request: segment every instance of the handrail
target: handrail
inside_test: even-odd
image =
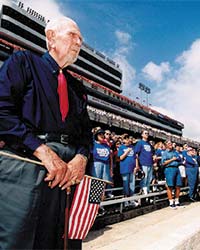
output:
[[[153,198],[153,204],[154,204],[160,200],[156,198],[160,197],[159,196],[167,194],[167,191],[165,190],[162,191],[149,193],[147,194],[142,194],[134,195],[130,197],[125,197],[117,199],[112,199],[104,201],[102,201],[100,205],[104,207],[107,206],[118,204],[120,204],[120,212],[121,214],[123,210],[123,206],[124,202],[131,201],[141,201],[141,199],[152,198]],[[190,190],[189,189],[188,185],[187,187],[183,187],[181,188],[181,192]],[[166,199],[167,201],[167,197],[166,195]]]
[[[123,187],[119,187],[115,188],[109,188],[105,189],[105,192],[112,191],[116,191],[123,190]],[[166,181],[161,181],[160,183],[150,184],[150,188],[151,187],[157,186],[156,187],[158,186],[162,186],[166,184]],[[140,185],[135,186],[137,187]]]

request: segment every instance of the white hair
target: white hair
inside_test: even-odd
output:
[[[52,30],[56,32],[56,33],[60,33],[61,34],[66,32],[67,26],[72,24],[78,27],[77,23],[73,20],[70,18],[63,16],[55,19],[51,19],[47,24],[45,28],[46,42],[47,47],[49,50],[49,41],[47,37],[47,32],[50,30]]]

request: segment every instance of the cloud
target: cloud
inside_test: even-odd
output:
[[[58,4],[59,3],[55,0],[46,0],[40,1],[42,0],[33,0],[35,1],[30,0],[26,0],[24,4],[25,10],[28,6],[29,7],[33,9],[46,18],[46,20],[58,17],[64,14],[62,8],[62,6]]]
[[[200,39],[195,40],[189,49],[182,52],[180,56],[176,58],[175,63],[177,64],[177,68],[173,72],[173,76],[167,81],[162,83],[163,89],[158,89],[153,98],[157,101],[157,105],[173,112],[173,117],[178,120],[185,123],[184,136],[200,141],[200,124],[199,120],[200,114],[200,95],[199,91],[200,87]]]
[[[124,94],[129,94],[131,88],[132,82],[135,77],[136,73],[136,71],[133,66],[129,63],[125,55],[122,54],[117,52],[116,50],[114,57],[114,61],[118,63],[119,64],[122,71],[122,75],[123,79],[122,78],[123,84],[123,91],[126,93]]]
[[[125,32],[118,30],[115,32],[115,34],[119,42],[120,43],[124,45],[129,45],[129,42],[130,44],[132,38],[131,35]]]
[[[143,74],[144,72],[144,77],[148,80],[154,81],[158,83],[161,83],[159,82],[163,81],[164,77],[165,74],[170,72],[170,66],[169,62],[163,62],[159,65],[156,64],[151,61],[142,69]]]
[[[116,48],[114,52],[111,56],[115,62],[117,62],[122,70],[122,72],[123,80],[122,78],[123,91],[125,94],[129,94],[132,83],[135,78],[136,74],[136,70],[135,69],[129,62],[128,57],[131,53],[133,49],[133,45],[132,36],[128,33],[123,31],[117,30],[115,31],[116,41]]]

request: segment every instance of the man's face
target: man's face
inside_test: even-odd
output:
[[[130,145],[129,136],[125,136],[123,140],[123,143],[126,145]]]
[[[64,30],[56,33],[55,42],[55,51],[59,60],[65,63],[66,64],[62,65],[62,68],[75,62],[79,54],[82,43],[82,37],[79,28],[73,23],[68,23],[67,27],[62,29]]]
[[[106,139],[110,139],[111,137],[111,132],[108,130],[106,130],[105,133],[105,137]]]
[[[133,142],[133,137],[130,136],[129,139],[129,143],[132,144]]]
[[[105,133],[99,133],[97,136],[97,140],[100,142],[104,141],[104,137],[105,139],[104,134]]]
[[[169,141],[166,143],[166,147],[168,150],[172,150],[173,149],[173,145],[171,141]]]
[[[149,136],[149,135],[148,131],[143,131],[142,136],[142,138],[147,140]]]

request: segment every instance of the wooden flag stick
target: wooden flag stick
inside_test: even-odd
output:
[[[19,156],[15,154],[8,153],[4,151],[0,151],[0,155],[12,158],[19,160],[25,161],[31,163],[39,165],[44,166],[44,164],[42,162],[34,160],[32,160],[28,158]],[[97,178],[92,176],[84,175],[88,178],[90,178],[105,182],[107,184],[108,184],[112,185],[113,183],[109,181],[102,179]]]
[[[68,250],[68,246],[69,244],[68,239],[69,223],[69,204],[70,200],[69,199],[71,191],[71,189],[69,186],[66,191],[66,200],[65,215],[64,233],[64,250]]]
[[[0,155],[16,159],[24,161],[35,164],[44,166],[45,165],[41,162],[35,160],[31,160],[31,159],[19,156],[15,154],[8,153],[4,151],[0,151]]]

